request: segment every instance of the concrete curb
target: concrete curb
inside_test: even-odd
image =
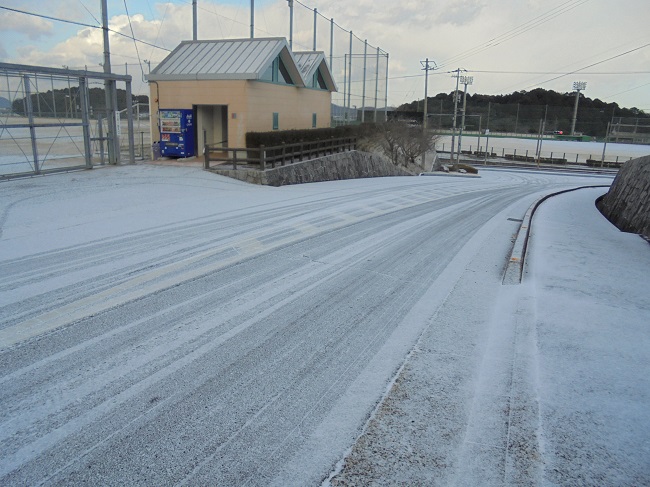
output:
[[[523,276],[523,272],[533,216],[538,207],[545,201],[550,198],[558,195],[582,189],[595,188],[609,188],[611,185],[592,185],[588,186],[582,186],[549,194],[540,198],[533,203],[526,212],[514,243],[512,251],[504,272],[502,283],[504,285],[509,285],[520,284]]]
[[[418,175],[421,176],[434,176],[445,177],[468,178],[479,178],[482,177],[478,174],[463,174],[440,172],[423,172]]]

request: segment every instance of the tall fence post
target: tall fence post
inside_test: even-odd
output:
[[[236,170],[237,170],[237,150],[234,150],[233,153],[233,169]]]
[[[40,170],[36,138],[36,134],[31,95],[30,77],[26,74],[23,77],[23,86],[25,95],[26,109],[28,116],[30,134],[34,164],[34,170],[35,174],[40,174]]]
[[[126,106],[128,134],[127,135],[128,142],[129,164],[135,164],[134,141],[133,119],[132,92],[131,82],[127,80],[126,85]]]
[[[361,118],[361,123],[365,122],[365,109],[366,87],[367,65],[367,48],[368,44],[367,39],[364,42],[364,46],[363,69],[363,74],[362,97],[362,101],[361,105],[362,109]]]
[[[206,170],[210,168],[209,161],[210,163],[209,155],[210,149],[208,144],[204,144],[204,169],[206,169]]]
[[[91,135],[89,113],[89,103],[86,79],[80,76],[79,81],[79,97],[81,109],[82,123],[82,127],[84,142],[84,151],[86,168],[92,168],[92,148],[90,139]],[[38,97],[40,100],[40,93]]]
[[[265,147],[264,145],[260,145],[260,169],[265,172],[266,166],[266,154]]]

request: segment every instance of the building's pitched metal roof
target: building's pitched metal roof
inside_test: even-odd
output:
[[[337,87],[334,81],[329,68],[325,60],[325,54],[321,51],[302,51],[293,53],[302,76],[306,83],[309,84],[309,82],[317,70],[317,69],[321,68],[321,72],[326,85],[329,91],[337,91]]]
[[[294,84],[300,87],[307,86],[319,66],[329,92],[338,90],[325,60],[324,53],[311,51],[291,53],[286,38],[279,38],[260,38],[184,41],[171,52],[146,78],[150,81],[211,80],[259,80],[275,59],[280,56]]]
[[[281,38],[239,39],[183,41],[146,77],[151,81],[180,80],[219,80],[234,79],[257,80],[271,64],[276,57],[281,57],[292,79],[297,86],[304,86],[304,81],[297,67],[286,40]]]

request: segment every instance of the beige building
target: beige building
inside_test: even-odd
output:
[[[336,86],[322,52],[291,52],[285,38],[184,41],[149,74],[152,142],[161,141],[159,110],[193,110],[195,155],[201,154],[204,143],[227,147],[245,147],[245,133],[250,132],[329,127],[331,122],[331,92],[336,91]]]

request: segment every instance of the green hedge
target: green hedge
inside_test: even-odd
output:
[[[246,135],[246,148],[258,148],[262,145],[269,147],[302,142],[309,142],[334,138],[355,137],[362,137],[372,130],[372,124],[354,125],[350,125],[330,128],[310,129],[293,130],[262,132],[248,132]]]

